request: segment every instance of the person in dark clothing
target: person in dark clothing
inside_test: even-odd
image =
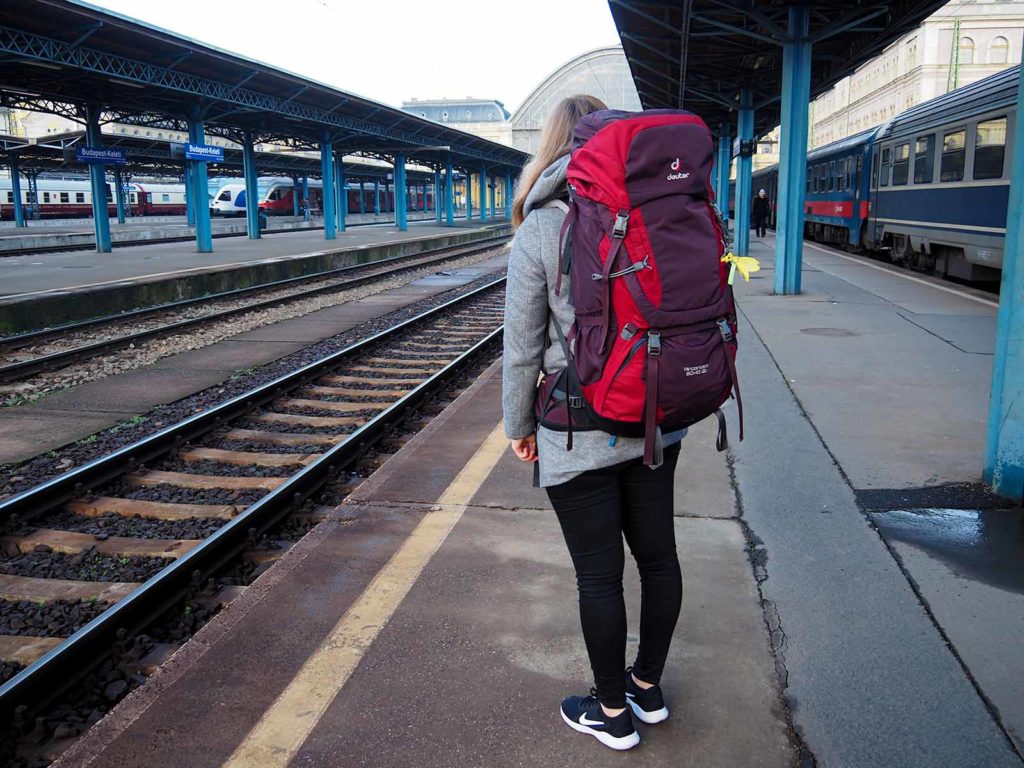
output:
[[[766,196],[766,190],[760,189],[758,195],[753,202],[752,213],[752,217],[758,238],[766,236],[766,224],[770,213],[769,202]]]

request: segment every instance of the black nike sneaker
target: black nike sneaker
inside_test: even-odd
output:
[[[633,681],[632,666],[626,670],[626,692],[627,702],[635,715],[643,722],[647,724],[653,724],[661,722],[668,718],[669,712],[665,704],[660,686],[656,685],[646,689],[640,687]]]
[[[641,739],[635,729],[629,707],[615,717],[606,716],[596,695],[596,689],[592,689],[588,697],[570,696],[562,701],[560,709],[563,720],[574,730],[592,735],[605,745],[616,750],[627,750],[637,745]]]

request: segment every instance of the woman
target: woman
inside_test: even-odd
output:
[[[681,606],[682,584],[673,527],[673,475],[684,430],[662,437],[662,464],[652,470],[643,464],[644,439],[614,437],[599,431],[575,431],[572,451],[567,450],[565,434],[536,425],[533,404],[539,374],[566,366],[555,323],[567,332],[574,320],[565,276],[560,294],[555,296],[560,228],[566,212],[555,200],[567,200],[566,172],[574,127],[582,116],[607,107],[594,97],[576,95],[559,103],[547,120],[536,155],[522,172],[513,205],[513,223],[517,229],[510,256],[506,294],[503,387],[504,425],[515,453],[523,462],[539,462],[539,483],[545,488],[558,519],[576,571],[582,629],[595,680],[590,697],[570,696],[561,703],[562,718],[575,730],[590,734],[614,749],[628,749],[640,742],[630,711],[645,723],[658,723],[668,716],[659,683]],[[626,616],[622,586],[624,561],[623,534],[638,565],[642,584],[639,652],[633,667],[625,668]]]

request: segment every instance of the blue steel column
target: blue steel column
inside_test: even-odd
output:
[[[1024,497],[1024,399],[1024,274],[1020,267],[1024,256],[1024,129],[1024,100],[1017,100],[1016,129],[1012,151],[1011,179],[997,324],[997,330],[988,419],[984,478],[999,495],[1017,499]],[[1019,77],[1019,89],[1024,86],[1024,68]]]
[[[255,158],[254,142],[251,132],[245,132],[243,139],[243,169],[246,199],[246,214],[248,239],[260,239],[259,218],[259,199]]]
[[[106,193],[105,165],[98,163],[91,163],[89,167],[92,196],[92,203],[97,253],[111,253],[111,245],[109,223],[109,214]],[[100,149],[103,145],[99,123],[99,109],[93,105],[87,105],[86,110],[86,131],[87,146]]]
[[[449,157],[446,164],[445,187],[445,207],[446,225],[450,227],[454,226],[454,198],[455,192],[453,168],[451,158]]]
[[[492,219],[496,218],[496,210],[497,188],[496,182],[488,175],[487,186],[490,204],[490,218]]]
[[[381,211],[381,207],[380,184],[379,180],[374,180],[374,214],[379,215]]]
[[[343,160],[344,154],[343,150],[337,150],[335,160],[335,185],[337,228],[340,233],[346,231],[346,222],[348,211],[348,198]]]
[[[186,160],[184,170],[184,181],[186,209],[186,224],[191,227],[195,225],[195,216],[193,194],[191,161]]]
[[[126,221],[126,214],[125,207],[123,175],[121,169],[115,169],[114,174],[114,182],[116,210],[118,223],[123,225]]]
[[[399,154],[395,156],[394,177],[395,188],[394,195],[394,199],[396,222],[397,226],[400,231],[404,231],[408,230],[407,213],[406,174],[405,163],[406,159],[404,154]]]
[[[480,200],[479,204],[480,210],[480,218],[481,222],[486,222],[488,218],[487,180],[487,171],[486,167],[481,167],[479,176],[480,196]]]
[[[442,207],[441,202],[442,198],[441,177],[440,169],[435,169],[434,174],[433,196],[436,222],[440,226],[442,217]]]
[[[749,246],[752,199],[752,156],[741,151],[737,161],[736,196],[736,213],[734,251],[737,255],[745,256],[749,255]],[[742,89],[740,95],[740,107],[738,121],[738,137],[741,143],[752,141],[753,137],[754,115],[752,103],[753,97],[749,89]]]
[[[303,176],[301,183],[301,202],[303,210],[303,214],[305,217],[305,212],[309,206],[309,185],[308,176]]]
[[[202,161],[186,161],[192,164],[191,185],[196,235],[197,251],[201,253],[209,253],[213,251],[209,199],[208,183],[206,163]],[[189,120],[189,141],[195,144],[205,144],[205,133],[203,124],[198,118],[198,112],[194,111]]]
[[[325,240],[336,240],[336,223],[334,181],[334,170],[333,153],[329,133],[324,131],[321,141],[321,167],[322,189],[322,208],[324,223]]]
[[[506,172],[505,195],[505,217],[507,221],[511,221],[512,215],[513,189],[513,182],[511,172]]]
[[[300,212],[300,202],[301,189],[297,177],[293,177],[292,197],[293,203],[293,216],[298,217]]]
[[[804,208],[811,58],[811,45],[808,41],[808,10],[806,6],[789,8],[788,31],[792,42],[783,45],[783,58],[780,154],[778,186],[775,289],[776,294],[799,294],[801,290],[801,268],[804,222]]]
[[[359,183],[359,211],[360,215],[365,214],[365,180],[361,180]]]
[[[727,227],[730,218],[729,203],[729,179],[731,167],[732,140],[728,125],[722,125],[723,131],[720,138],[719,151],[719,186],[721,191],[720,208],[723,219]]]
[[[466,215],[467,222],[471,220],[473,208],[472,203],[472,175],[467,168],[465,183]]]
[[[16,227],[27,227],[26,223],[21,195],[20,175],[19,168],[19,162],[16,155],[12,153],[10,156],[10,170],[11,174],[14,211]]]

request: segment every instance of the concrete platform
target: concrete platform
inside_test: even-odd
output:
[[[433,220],[412,225],[405,233],[388,226],[360,227],[339,233],[335,241],[325,241],[321,232],[307,230],[280,234],[254,241],[244,238],[216,241],[214,254],[197,254],[193,243],[170,243],[124,247],[109,255],[77,251],[0,258],[0,334],[14,333],[255,285],[359,263],[483,239],[508,231],[504,222],[456,222],[455,227],[437,226]]]
[[[80,247],[95,244],[95,235],[91,218],[29,221],[26,228],[15,227],[13,222],[0,222],[0,256],[18,255],[21,251],[40,248]],[[110,220],[111,241],[116,246],[166,239],[186,239],[195,237],[195,228],[189,226],[184,216],[131,217],[122,225],[114,218]],[[323,229],[323,219],[318,216],[307,222],[303,217],[276,216],[269,217],[265,234],[274,234],[287,231]],[[247,235],[245,216],[239,217],[212,217],[211,228],[214,238]],[[347,226],[394,224],[394,214],[348,214]],[[408,221],[435,221],[435,214],[417,211],[408,213]]]
[[[18,463],[96,433],[126,419],[149,412],[158,405],[170,403],[222,382],[236,372],[269,363],[317,342],[345,332],[361,324],[421,300],[506,268],[508,255],[504,252],[468,267],[447,271],[441,276],[428,275],[409,284],[239,334],[215,344],[165,357],[143,368],[85,383],[46,396],[34,404],[0,409],[0,464]]]
[[[591,684],[578,624],[574,575],[557,523],[543,493],[530,488],[530,469],[513,459],[499,427],[500,367],[494,366],[478,382],[261,579],[59,762],[59,766],[222,766],[522,766],[555,764],[620,765],[623,757],[564,727],[557,710],[560,699]],[[794,761],[762,617],[731,487],[714,483],[704,489],[721,518],[679,516],[676,527],[686,582],[683,613],[663,683],[674,716],[664,725],[642,729],[642,745],[626,759],[641,766],[790,766]],[[634,652],[639,591],[634,570],[628,569],[627,595],[632,608],[630,652]],[[704,481],[684,464],[679,475],[680,496]]]

